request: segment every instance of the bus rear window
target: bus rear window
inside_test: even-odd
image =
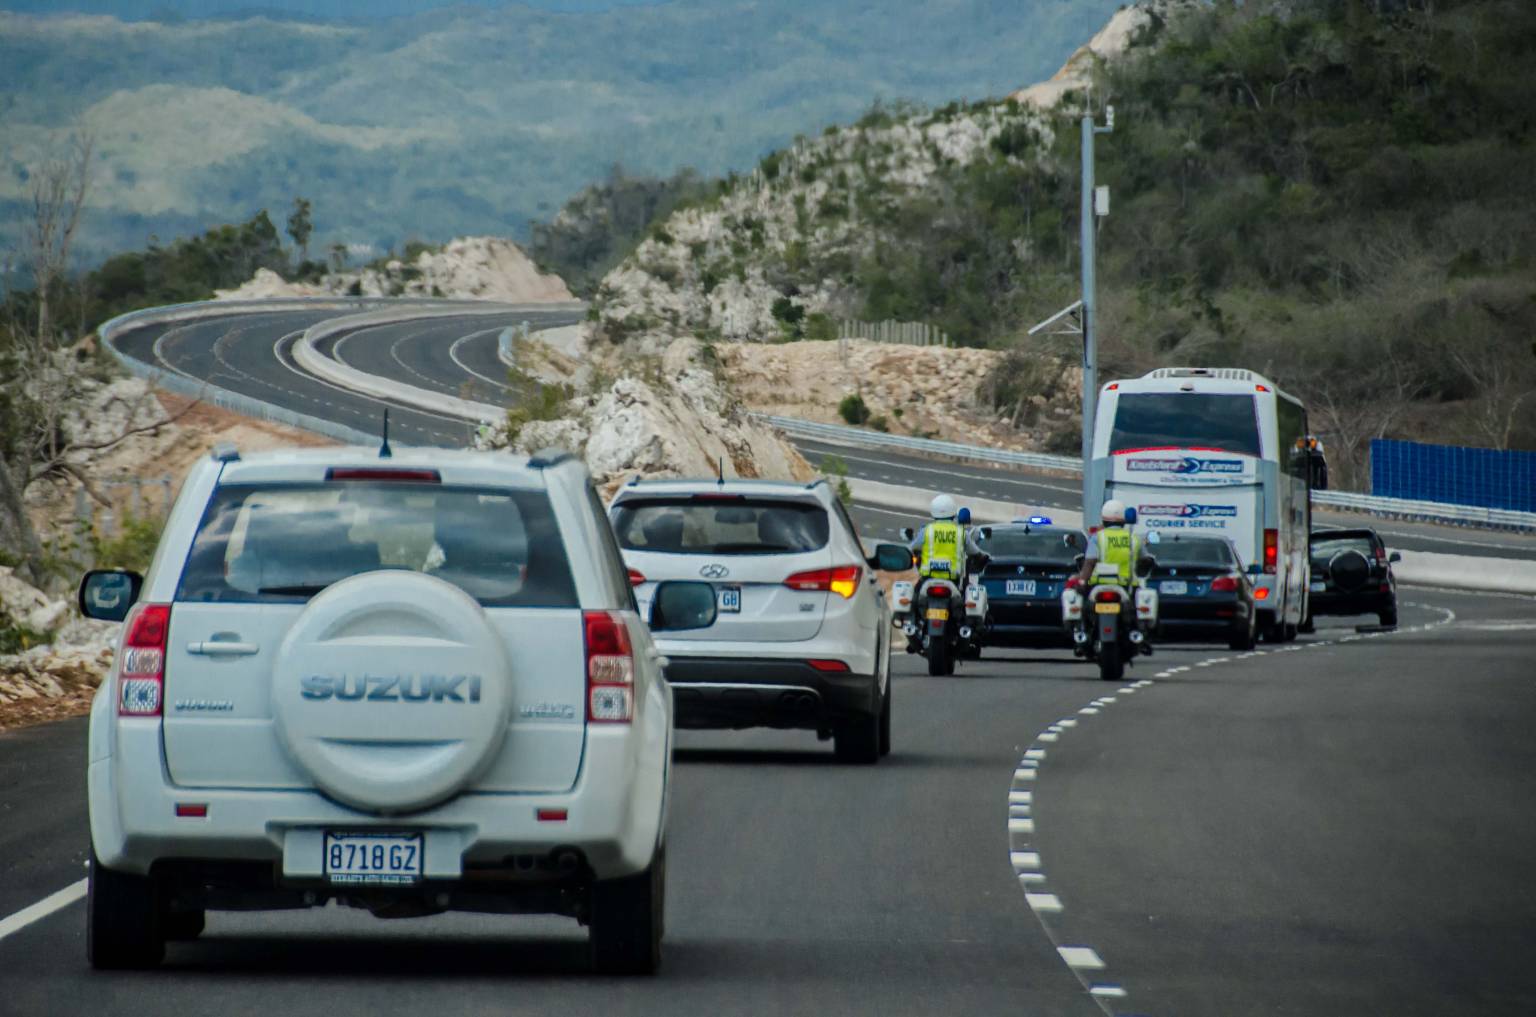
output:
[[[1178,393],[1128,393],[1119,395],[1110,444],[1110,453],[1147,449],[1208,449],[1254,456],[1262,454],[1254,396],[1244,394]]]

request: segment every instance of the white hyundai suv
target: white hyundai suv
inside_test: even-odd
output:
[[[711,627],[658,635],[677,706],[678,728],[782,728],[815,730],[821,738],[833,738],[836,756],[850,762],[873,763],[891,750],[891,688],[889,664],[890,608],[874,571],[909,569],[911,552],[900,544],[881,544],[868,556],[849,515],[824,480],[811,483],[729,480],[684,480],[627,484],[610,504],[610,516],[640,604],[651,602],[660,581],[705,580],[714,586],[719,614]]]
[[[335,901],[391,918],[464,911],[563,914],[587,923],[598,970],[647,973],[659,963],[673,701],[651,635],[641,620],[603,508],[580,462],[557,452],[529,457],[440,450],[322,449],[243,456],[223,447],[189,472],[147,573],[92,571],[81,584],[80,607],[90,617],[126,621],[113,668],[93,704],[89,737],[89,957],[96,967],[150,966],[164,957],[165,941],[197,937],[208,909],[302,908]],[[699,582],[663,589],[652,608],[656,626],[708,626],[715,612],[713,589]]]

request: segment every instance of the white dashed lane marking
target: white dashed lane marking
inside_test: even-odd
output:
[[[0,941],[9,936],[83,898],[87,890],[87,879],[82,879],[3,919],[0,919]]]

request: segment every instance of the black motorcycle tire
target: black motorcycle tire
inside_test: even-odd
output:
[[[1124,671],[1124,663],[1121,646],[1117,643],[1104,643],[1099,646],[1097,655],[1101,681],[1119,682],[1123,677]]]
[[[931,637],[927,652],[928,674],[932,676],[945,676],[953,673],[954,667],[950,647],[947,641],[939,637]]]

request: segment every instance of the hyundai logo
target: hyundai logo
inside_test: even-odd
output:
[[[721,564],[716,563],[712,563],[701,567],[700,572],[701,576],[708,579],[723,579],[729,575],[729,571],[727,567]]]

